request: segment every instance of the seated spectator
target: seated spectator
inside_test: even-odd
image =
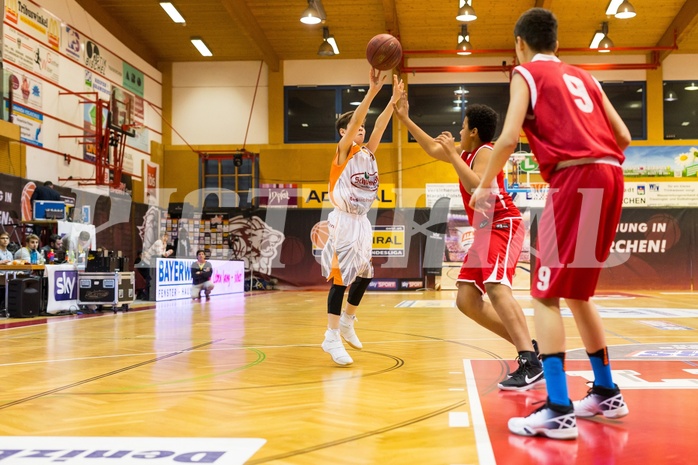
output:
[[[214,287],[214,285],[211,281],[212,273],[213,273],[212,266],[206,259],[206,255],[204,250],[197,250],[197,260],[191,266],[191,273],[193,281],[191,292],[192,299],[196,300],[201,298],[201,291],[204,289],[206,300],[210,300],[210,294]]]
[[[14,255],[14,259],[20,260],[24,260],[28,263],[33,264],[39,264],[40,260],[40,252],[38,251],[39,243],[39,237],[34,234],[28,234],[25,240],[25,247],[20,248]]]
[[[12,252],[7,249],[10,239],[9,233],[3,231],[0,235],[0,265],[4,265],[9,264],[13,261],[13,256]]]
[[[49,239],[49,244],[41,248],[41,251],[46,259],[47,263],[63,263],[65,256],[65,252],[63,249],[63,241],[62,236],[56,234],[52,234]],[[53,260],[50,259],[51,255],[53,255]]]
[[[13,259],[12,253],[7,249],[10,239],[9,233],[3,231],[0,235],[0,265],[6,265],[12,263]],[[0,308],[5,308],[5,272],[0,271]]]

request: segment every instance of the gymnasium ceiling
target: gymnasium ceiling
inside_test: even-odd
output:
[[[322,41],[322,24],[311,26],[299,22],[300,15],[308,5],[307,0],[171,0],[186,20],[186,25],[175,24],[159,5],[159,0],[75,0],[92,16],[136,53],[155,66],[161,62],[263,60],[275,71],[280,62],[286,60],[318,59],[317,50]],[[630,19],[607,17],[605,13],[609,0],[471,0],[479,19],[468,24],[471,42],[475,50],[513,50],[513,26],[521,13],[534,6],[541,6],[552,10],[558,16],[560,48],[587,48],[595,32],[604,20],[609,22],[609,36],[617,48],[640,47],[634,54],[650,53],[650,48],[678,46],[677,50],[659,50],[661,60],[671,53],[698,53],[698,0],[630,0],[638,15]],[[370,38],[378,33],[389,32],[399,37],[404,50],[454,50],[461,24],[455,19],[459,0],[322,0],[327,19],[324,24],[337,41],[340,51],[338,56],[321,58],[327,60],[365,57],[365,47]],[[190,43],[191,36],[201,36],[215,55],[210,58],[203,58]],[[465,65],[469,57],[454,56],[454,64]],[[632,52],[615,51],[611,54]],[[432,54],[441,57],[449,55]]]

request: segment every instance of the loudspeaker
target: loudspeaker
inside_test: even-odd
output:
[[[10,316],[14,318],[22,318],[33,317],[39,315],[41,311],[42,299],[42,288],[40,279],[35,277],[9,280],[7,284],[7,310]]]

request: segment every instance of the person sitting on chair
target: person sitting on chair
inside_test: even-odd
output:
[[[34,234],[30,234],[26,236],[25,242],[25,246],[20,249],[15,253],[14,258],[18,260],[23,260],[31,264],[39,264],[40,260],[40,254],[38,250],[39,244],[39,237]]]
[[[206,255],[204,250],[197,250],[197,260],[191,266],[191,272],[193,283],[191,290],[191,295],[193,300],[198,300],[201,296],[201,291],[204,289],[206,300],[210,300],[210,294],[214,287],[214,285],[211,281],[212,273],[213,273],[212,266],[206,259]]]
[[[51,263],[50,257],[53,252],[53,263],[63,263],[65,256],[65,252],[63,249],[63,240],[61,235],[57,234],[52,234],[49,239],[49,244],[44,246],[40,250],[46,258],[47,262]]]
[[[8,233],[3,231],[0,235],[0,265],[4,265],[9,264],[13,261],[13,255],[11,251],[7,247],[10,241],[10,237]]]
[[[7,232],[3,231],[0,235],[0,265],[7,265],[13,263],[13,256],[12,252],[7,249],[7,247],[10,241],[10,237]],[[0,271],[0,308],[5,308],[5,280],[6,276],[4,271]],[[2,314],[1,310],[0,314]]]

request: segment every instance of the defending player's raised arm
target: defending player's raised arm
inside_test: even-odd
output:
[[[404,91],[404,83],[400,80],[399,80],[397,75],[393,75],[393,92],[391,98],[386,107],[376,120],[374,127],[369,140],[366,146],[370,151],[375,153],[385,130],[392,116],[394,109],[394,103],[401,98],[400,97]]]
[[[369,89],[366,95],[354,112],[345,132],[338,144],[338,149],[339,157],[338,161],[341,165],[345,159],[359,130],[364,123],[365,119],[372,101],[381,89],[386,76],[381,74],[379,70],[371,68],[369,75]]]
[[[519,135],[528,109],[530,98],[530,92],[524,78],[518,73],[513,75],[510,87],[510,100],[501,135],[495,144],[488,164],[475,191],[474,191],[469,205],[478,211],[487,211],[489,207],[489,200],[492,195],[492,185],[496,177],[504,167],[508,159],[515,149],[519,140]]]
[[[470,192],[476,188],[479,183],[480,178],[468,165],[461,157],[461,153],[456,149],[455,140],[451,133],[447,131],[443,131],[435,140],[441,147],[447,159],[453,166],[463,186]],[[480,157],[480,154],[476,159]]]
[[[412,121],[409,116],[409,105],[406,91],[404,92],[398,101],[393,105],[395,114],[406,127],[413,136],[423,150],[432,157],[442,161],[449,161],[439,144],[435,140]]]

